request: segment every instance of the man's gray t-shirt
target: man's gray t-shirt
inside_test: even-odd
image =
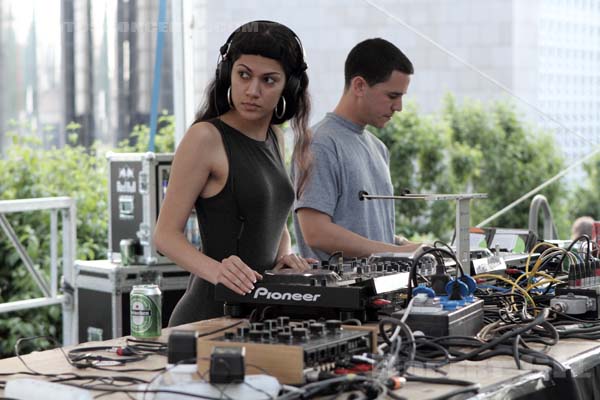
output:
[[[294,204],[294,228],[300,253],[305,257],[312,257],[322,260],[327,260],[330,254],[308,247],[303,237],[298,223],[297,212],[299,208],[311,208],[331,216],[333,222],[353,232],[372,240],[394,243],[394,202],[390,200],[359,200],[359,191],[365,191],[370,194],[394,195],[389,170],[389,152],[385,145],[371,133],[356,124],[333,113],[328,113],[325,118],[312,128],[314,136],[311,148],[313,159],[313,169],[301,196]],[[292,175],[296,175],[292,167]]]

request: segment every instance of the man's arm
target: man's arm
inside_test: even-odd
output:
[[[297,210],[298,220],[304,239],[308,246],[318,249],[329,254],[340,250],[347,257],[362,257],[367,256],[373,253],[386,252],[412,252],[421,246],[417,243],[399,246],[372,240],[366,238],[340,226],[332,222],[331,217],[326,214],[310,208],[301,208]]]

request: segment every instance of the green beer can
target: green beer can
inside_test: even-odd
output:
[[[137,338],[142,338],[142,339],[159,337],[161,333],[162,323],[162,319],[161,315],[162,305],[161,292],[158,285],[137,285],[132,288],[130,295],[130,317],[131,335]]]
[[[121,263],[122,266],[129,266],[135,263],[135,240],[131,239],[122,239],[119,243],[120,247]]]

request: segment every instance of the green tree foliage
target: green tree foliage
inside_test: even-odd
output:
[[[407,187],[412,193],[488,193],[488,199],[471,201],[471,223],[475,225],[559,172],[564,163],[554,146],[552,137],[548,134],[536,131],[525,124],[512,105],[501,102],[494,103],[487,107],[476,101],[467,101],[459,106],[451,95],[446,97],[444,110],[437,116],[421,116],[413,105],[409,104],[403,112],[396,115],[388,125],[376,133],[390,147],[392,180],[397,194]],[[411,237],[427,236],[449,240],[453,233],[455,221],[455,203],[439,201],[429,203],[414,200],[396,201],[398,231]],[[554,183],[540,192],[547,197],[557,218],[560,232],[565,235],[567,231],[564,212],[565,191],[560,183]],[[491,223],[491,226],[526,228],[528,223],[528,208],[531,201],[525,201],[520,205]]]
[[[42,141],[34,135],[18,135],[14,132],[8,132],[11,142],[0,162],[0,199],[5,200],[60,196],[70,196],[76,200],[77,212],[77,260],[102,259],[106,257],[108,233],[108,198],[107,163],[105,155],[100,153],[97,144],[88,149],[76,144],[78,126],[72,123],[68,128],[69,144],[62,148],[43,149]],[[16,338],[40,335],[51,335],[61,339],[61,311],[59,305],[3,314],[0,323],[0,357],[11,355]],[[41,274],[48,279],[50,260],[50,218],[48,212],[34,212],[6,214],[17,235]],[[33,298],[42,296],[6,236],[0,230],[0,303]],[[156,152],[173,152],[173,118],[164,114],[161,118],[161,128],[156,137]],[[148,127],[138,126],[132,134],[134,145],[128,146],[123,145],[116,151],[147,151]]]
[[[410,103],[401,113],[396,115],[383,129],[379,130],[378,135],[387,146],[390,151],[390,167],[395,193],[400,193],[407,189],[412,193],[451,193],[454,188],[447,166],[448,128],[444,123],[429,116],[424,117],[419,115],[417,108]],[[444,202],[427,203],[423,201],[413,200],[396,201],[396,223],[399,233],[407,237],[412,237],[429,234],[439,237],[449,230],[448,224],[439,225],[440,218],[445,221],[444,215],[452,215],[453,204]]]
[[[174,115],[169,115],[164,110],[158,119],[158,124],[157,133],[155,137],[155,153],[174,152]],[[136,125],[131,133],[129,138],[120,142],[117,151],[120,152],[144,152],[148,151],[150,134],[150,128],[146,125]]]
[[[575,186],[572,192],[570,204],[573,219],[581,216],[588,215],[592,217],[596,220],[600,220],[600,192],[598,189],[600,186],[600,156],[596,156],[590,161],[584,164],[583,168],[587,176],[584,182]]]

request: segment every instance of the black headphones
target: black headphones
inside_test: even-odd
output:
[[[276,22],[265,20],[257,20],[245,24],[233,31],[224,44],[220,48],[220,54],[218,64],[216,70],[216,78],[217,88],[225,89],[229,87],[231,83],[231,74],[233,63],[229,56],[229,50],[236,35],[240,32],[251,32],[252,24],[262,23],[273,24],[283,27],[292,35],[298,44],[299,53],[298,57],[300,61],[299,67],[289,73],[282,96],[286,98],[288,105],[293,105],[297,104],[297,98],[301,95],[302,83],[302,76],[307,67],[305,60],[304,49],[298,36],[292,30],[285,26]],[[284,115],[280,119],[282,120],[273,122],[280,123],[290,118],[296,110],[293,106],[287,109]]]

